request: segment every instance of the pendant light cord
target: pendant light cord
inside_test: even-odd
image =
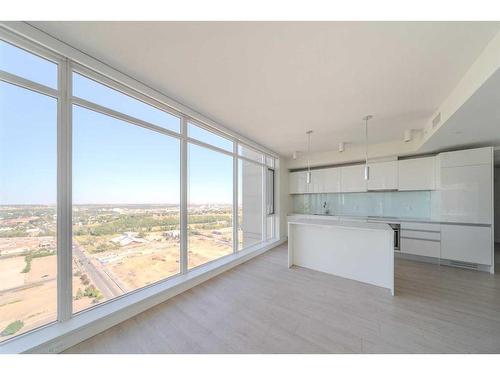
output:
[[[310,146],[311,132],[313,131],[309,131],[307,132],[308,136],[308,170],[310,173]]]
[[[368,117],[366,117],[365,120],[365,162],[367,166],[368,164]]]

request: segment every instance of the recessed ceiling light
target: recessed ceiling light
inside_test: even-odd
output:
[[[406,131],[405,129],[404,136],[404,142],[410,142],[412,139],[412,129],[407,129]]]

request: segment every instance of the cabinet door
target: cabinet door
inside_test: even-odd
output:
[[[334,193],[340,191],[340,168],[327,168],[325,169],[311,170],[311,184],[308,192],[317,193]]]
[[[311,173],[311,183],[309,188],[309,192],[316,193],[323,193],[325,189],[325,173],[323,169],[319,169],[317,170],[312,170]]]
[[[292,194],[299,194],[306,193],[308,184],[306,182],[306,172],[302,171],[298,172],[290,172],[289,175],[289,193]]]
[[[443,221],[480,223],[491,224],[493,203],[492,198],[492,173],[490,165],[476,165],[472,166],[450,167],[440,169],[440,175],[441,217]]]
[[[292,194],[298,193],[298,178],[299,180],[298,172],[290,172],[289,175],[289,193]]]
[[[435,157],[426,157],[421,158],[402,160],[398,160],[398,189],[402,191],[429,190],[435,190],[436,186],[435,181]]]
[[[370,174],[368,182],[368,190],[382,190],[397,189],[398,185],[397,174],[397,161],[390,161],[388,162],[383,162],[373,163],[369,164],[370,168]]]
[[[363,192],[367,191],[367,183],[364,177],[364,164],[351,166],[341,167],[341,192]]]
[[[491,227],[481,227],[457,225],[441,225],[441,258],[446,259],[480,264],[487,265],[491,265],[492,257],[492,252]]]
[[[485,147],[483,148],[447,152],[439,153],[441,167],[447,167],[466,166],[484,164],[491,164],[492,160],[492,154],[493,150],[492,147]]]
[[[440,249],[441,245],[439,240],[422,239],[418,238],[408,237],[401,237],[401,252],[403,253],[437,258],[441,257],[440,256]]]

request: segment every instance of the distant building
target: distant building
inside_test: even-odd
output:
[[[169,230],[171,231],[167,231],[162,235],[168,239],[172,239],[176,240],[180,238],[180,231],[178,230]]]
[[[123,247],[133,243],[144,243],[148,242],[148,241],[142,238],[137,237],[139,233],[135,232],[126,232],[122,235],[111,239],[111,242],[118,244]]]
[[[41,231],[41,229],[37,228],[33,228],[31,229],[27,229],[26,232],[31,235],[35,235],[40,233]]]
[[[0,252],[0,256],[10,256],[27,254],[30,250],[29,248],[25,247],[21,248],[20,248],[1,250]]]

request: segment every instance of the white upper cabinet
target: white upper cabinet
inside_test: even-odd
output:
[[[307,171],[294,172],[290,172],[289,177],[289,193],[292,194],[317,193],[335,193],[340,192],[340,168],[326,168],[324,169],[316,169],[311,171],[311,183],[307,185]]]
[[[311,177],[312,193],[333,193],[340,192],[340,168],[327,168],[325,169],[311,170]]]
[[[435,190],[436,186],[435,177],[435,157],[424,157],[420,158],[408,159],[398,161],[398,189],[402,191],[431,190]]]
[[[324,171],[324,191],[322,192],[329,193],[333,193],[340,192],[341,186],[341,173],[340,168],[330,168],[322,170]]]
[[[474,149],[464,150],[448,152],[444,152],[439,154],[440,168],[450,167],[465,166],[485,164],[491,165],[492,159],[492,152],[493,152],[491,147],[485,147]]]
[[[389,161],[387,162],[383,162],[369,163],[369,171],[368,190],[390,190],[398,188],[398,166],[397,161]]]
[[[289,193],[292,194],[300,194],[307,193],[308,191],[308,185],[306,179],[307,178],[306,171],[301,171],[297,172],[290,172],[289,175]]]
[[[341,172],[341,192],[367,192],[367,182],[364,178],[364,164],[359,164],[361,165],[357,165],[342,167],[340,168]]]

